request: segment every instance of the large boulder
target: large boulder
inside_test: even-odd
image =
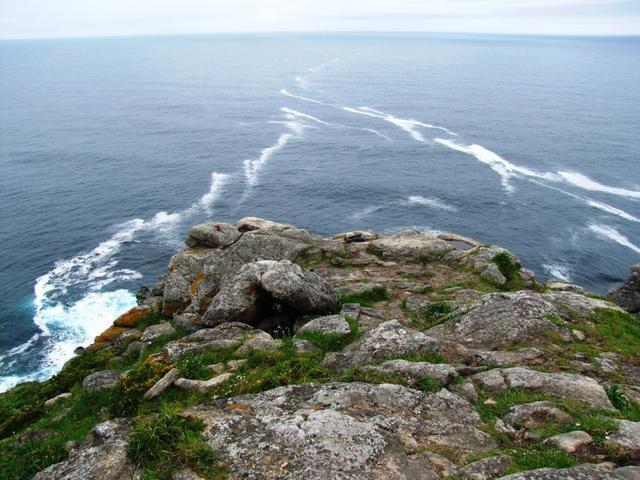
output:
[[[445,389],[431,395],[392,384],[376,385],[361,383],[331,383],[320,385],[307,384],[278,388],[254,395],[245,395],[189,409],[184,413],[201,419],[206,424],[204,435],[210,445],[220,456],[233,478],[325,479],[330,478],[353,479],[432,479],[437,478],[428,458],[430,448],[456,449],[462,455],[489,451],[497,445],[492,438],[478,429],[479,416],[468,402]]]
[[[594,314],[599,309],[606,309],[621,310],[619,307],[611,302],[597,298],[593,298],[576,292],[566,291],[551,291],[542,294],[542,297],[552,303],[557,307],[568,310],[581,317],[587,317]]]
[[[115,387],[119,380],[123,375],[123,373],[115,370],[104,370],[89,375],[84,378],[82,385],[83,389],[90,392],[97,392]]]
[[[551,315],[559,316],[564,315],[558,308],[539,294],[531,291],[523,291],[512,293],[493,293],[485,295],[476,302],[471,304],[467,313],[450,319],[443,323],[428,330],[428,335],[444,340],[451,341],[472,348],[499,349],[543,339],[550,333],[555,332],[570,341],[571,335],[568,330],[553,323],[550,319]]]
[[[447,241],[440,239],[433,235],[416,231],[404,231],[394,235],[377,239],[370,242],[369,249],[376,254],[381,254],[383,258],[395,260],[415,260],[421,257],[440,256],[453,249]]]
[[[640,313],[640,264],[631,267],[629,277],[624,284],[614,288],[609,291],[608,296],[615,303],[631,313]]]
[[[606,444],[620,451],[637,461],[640,461],[640,422],[636,422],[625,420],[618,420],[618,431],[609,435]]]
[[[140,480],[141,476],[132,464],[127,460],[126,453],[129,432],[131,427],[129,422],[125,420],[106,421],[95,426],[83,444],[79,447],[71,451],[67,460],[50,466],[35,475],[34,480],[83,480],[90,479],[111,480]]]
[[[594,407],[609,410],[615,410],[610,402],[604,389],[598,382],[591,378],[582,375],[566,373],[548,373],[535,371],[520,367],[495,369],[473,375],[472,381],[489,393],[496,394],[511,390],[523,390],[529,393],[542,394],[584,402]]]
[[[228,247],[240,238],[241,234],[234,225],[227,223],[205,223],[193,227],[189,230],[186,245],[190,247],[223,248]]]
[[[300,315],[332,313],[340,307],[338,293],[329,283],[317,274],[303,269],[299,266],[287,260],[280,261],[257,261],[244,265],[235,277],[225,284],[214,298],[202,319],[203,325],[214,326],[223,323],[236,321],[255,325],[263,319],[268,318],[277,313],[286,313],[293,318]]]
[[[367,333],[360,339],[346,347],[342,352],[333,353],[328,355],[323,362],[323,366],[337,370],[363,365],[380,363],[385,360],[404,355],[410,355],[425,352],[439,352],[440,348],[437,340],[428,336],[423,333],[401,325],[396,319],[381,324],[376,328]]]

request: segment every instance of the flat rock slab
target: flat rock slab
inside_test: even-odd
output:
[[[140,341],[145,342],[150,342],[164,335],[170,335],[175,333],[176,331],[172,325],[168,322],[162,322],[162,323],[155,325],[150,326],[143,331]]]
[[[367,333],[360,339],[346,347],[342,352],[328,354],[323,362],[323,366],[336,370],[369,364],[373,364],[402,355],[417,354],[423,352],[440,352],[438,341],[420,332],[401,325],[396,319],[381,324],[376,328]]]
[[[435,255],[440,256],[454,248],[446,241],[438,238],[432,235],[415,231],[404,231],[392,236],[386,237],[371,241],[368,248],[373,252],[381,254],[384,259],[399,260],[404,259],[406,260],[417,259],[423,256]]]
[[[582,375],[565,373],[544,373],[520,367],[501,369],[495,369],[477,374],[472,377],[473,382],[488,392],[496,394],[512,389],[521,389],[529,393],[536,393],[549,395],[567,399],[578,400],[589,404],[594,407],[609,410],[615,410],[610,402],[604,389],[593,379]]]
[[[581,431],[573,431],[552,436],[544,441],[543,444],[552,445],[567,453],[574,453],[583,448],[592,444],[593,440],[591,436],[587,432]]]
[[[351,332],[350,326],[343,315],[330,315],[316,318],[305,324],[297,331],[297,334],[308,332],[317,332],[327,334],[340,334],[345,335]]]
[[[309,384],[278,388],[258,394],[241,396],[188,409],[183,414],[200,418],[206,425],[204,435],[230,471],[232,477],[255,479],[266,478],[324,480],[330,478],[353,479],[432,479],[436,477],[424,451],[430,445],[459,449],[463,452],[486,452],[496,446],[495,441],[476,427],[481,419],[470,404],[447,390],[429,394],[390,384],[376,385],[361,383],[331,383],[320,385]],[[409,455],[403,445],[410,445],[414,453]]]
[[[542,428],[549,423],[553,423],[559,425],[569,425],[572,421],[572,417],[561,409],[554,403],[548,401],[538,401],[511,406],[503,421],[515,428],[536,429]]]
[[[545,338],[547,334],[554,332],[570,340],[571,336],[569,331],[556,325],[548,319],[552,315],[564,315],[554,305],[536,292],[523,291],[512,293],[493,293],[485,295],[469,306],[469,312],[451,319],[428,330],[428,335],[460,344],[468,348],[479,348],[493,350],[508,348],[512,346]]]
[[[198,352],[238,346],[246,340],[258,338],[262,338],[269,341],[273,338],[267,333],[256,329],[246,324],[238,322],[229,322],[213,328],[208,328],[199,330],[178,340],[167,343],[163,348],[161,355],[162,360],[168,362],[172,362],[193,353]]]
[[[384,374],[399,375],[408,380],[410,384],[414,384],[423,379],[434,379],[442,385],[447,385],[453,382],[459,374],[453,366],[445,364],[434,364],[426,362],[415,362],[404,360],[388,360],[377,366],[367,366],[363,368],[369,371],[379,372]]]

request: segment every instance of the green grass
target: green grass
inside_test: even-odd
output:
[[[640,364],[640,323],[634,317],[627,313],[609,309],[604,309],[600,308],[592,315],[588,319],[592,324],[585,324],[584,329],[590,341],[596,344],[601,351],[611,351],[620,353],[626,361],[636,364]]]
[[[110,349],[105,349],[97,352],[86,351],[70,360],[61,372],[45,382],[30,382],[21,384],[4,393],[0,394],[0,438],[5,438],[35,422],[45,414],[44,403],[47,399],[54,397],[61,393],[68,392],[75,385],[79,383],[88,375],[105,368],[112,354]]]
[[[209,447],[201,433],[204,427],[202,422],[194,419],[181,417],[175,409],[167,405],[156,415],[142,418],[136,422],[131,432],[127,452],[128,459],[142,470],[143,478],[150,480],[170,480],[172,471],[188,467],[208,479],[222,479],[227,477],[225,469],[218,464],[216,455]]]
[[[233,359],[235,350],[241,345],[239,343],[230,347],[220,349],[203,351],[190,354],[178,361],[176,366],[180,371],[180,376],[185,378],[196,379],[206,379],[211,378],[212,372],[207,367],[210,365],[222,362],[227,362]]]
[[[378,286],[361,292],[346,293],[341,296],[341,304],[356,303],[366,307],[371,307],[377,302],[387,300],[391,297],[388,289],[382,286]]]
[[[418,353],[408,354],[400,354],[389,359],[392,360],[405,360],[413,362],[425,362],[435,364],[439,364],[448,363],[447,359],[444,356],[437,352],[426,350]]]
[[[430,378],[424,378],[419,380],[414,383],[404,376],[400,374],[390,374],[373,370],[365,369],[358,367],[344,371],[338,380],[342,382],[364,382],[374,384],[382,384],[387,383],[392,384],[396,384],[416,389],[427,393],[438,392],[443,386],[437,381]]]
[[[558,449],[554,448],[537,446],[525,449],[519,449],[508,452],[513,458],[513,463],[507,473],[513,473],[547,467],[556,469],[567,468],[574,466],[581,463],[578,459]]]
[[[451,318],[455,315],[452,307],[448,302],[441,300],[430,303],[424,308],[417,313],[409,310],[406,305],[406,298],[400,302],[400,307],[405,315],[413,321],[419,329],[424,330],[431,328],[444,322]]]
[[[351,331],[347,334],[312,332],[303,332],[295,336],[300,339],[309,341],[317,346],[324,352],[334,352],[343,350],[348,345],[362,336],[359,325],[352,319],[347,317],[346,319],[349,324]]]

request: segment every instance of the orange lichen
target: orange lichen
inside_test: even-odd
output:
[[[135,307],[131,309],[119,317],[113,322],[115,326],[122,327],[133,327],[142,321],[146,319],[152,309],[146,306],[144,307]]]
[[[193,296],[197,295],[200,283],[204,281],[205,277],[204,273],[198,273],[194,278],[193,282],[191,283],[190,288],[191,293]]]
[[[117,336],[123,333],[129,329],[127,328],[115,326],[110,327],[95,338],[94,342],[97,344],[106,343],[112,342]]]
[[[226,405],[228,409],[241,411],[253,414],[255,411],[252,407],[243,403],[231,402]]]

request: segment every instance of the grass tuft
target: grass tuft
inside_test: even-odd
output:
[[[390,298],[390,294],[387,288],[380,286],[360,292],[346,293],[341,296],[341,304],[352,303],[359,303],[361,306],[370,307],[377,302],[387,300]]]

